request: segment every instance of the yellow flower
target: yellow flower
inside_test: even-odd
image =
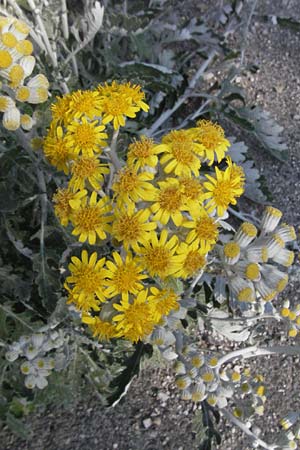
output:
[[[89,328],[90,328],[92,332],[94,337],[98,337],[100,339],[98,340],[103,340],[107,341],[112,338],[117,337],[118,337],[118,333],[114,324],[108,321],[104,321],[99,317],[82,316],[82,322],[87,324]]]
[[[69,100],[69,110],[68,112],[72,117],[77,119],[83,116],[87,116],[91,120],[96,116],[100,116],[102,112],[99,92],[95,91],[87,90],[85,91],[79,90],[72,93]]]
[[[183,242],[179,245],[176,251],[176,255],[174,258],[178,270],[175,272],[174,276],[185,279],[192,276],[201,269],[205,266],[206,262],[205,254],[199,250],[199,242],[195,241],[188,245],[187,243]]]
[[[83,190],[76,193],[72,192],[69,188],[59,188],[53,196],[54,207],[55,213],[58,218],[63,226],[67,226],[68,224],[74,209],[80,207],[81,202],[81,198],[87,194],[87,190]]]
[[[141,91],[141,86],[139,85],[132,85],[129,81],[128,83],[122,84],[121,83],[120,88],[121,92],[129,98],[131,98],[132,103],[141,109],[145,112],[148,112],[149,108],[149,106],[144,102],[145,98],[145,95],[143,91]]]
[[[106,280],[102,283],[108,288],[105,291],[105,295],[110,298],[121,294],[123,299],[128,301],[129,297],[129,293],[136,294],[143,288],[143,284],[140,281],[148,277],[142,274],[143,268],[140,267],[130,253],[127,254],[124,263],[118,252],[113,252],[112,256],[115,262],[107,261],[106,264],[107,268],[104,272]]]
[[[160,159],[160,163],[164,165],[164,171],[168,174],[173,172],[178,176],[191,176],[193,172],[194,176],[199,176],[199,171],[201,163],[197,155],[203,151],[203,146],[198,143],[194,142],[193,138],[187,130],[181,130],[177,131],[175,130],[163,137],[161,146],[158,146],[164,153]]]
[[[141,200],[150,201],[154,199],[155,189],[153,185],[148,182],[153,180],[154,176],[152,173],[143,172],[139,173],[133,168],[127,167],[120,169],[116,176],[116,180],[112,186],[112,190],[114,191],[118,206],[119,205],[126,204],[135,203]]]
[[[145,244],[149,238],[149,232],[155,230],[157,224],[154,222],[149,222],[150,211],[147,209],[136,211],[134,205],[130,204],[122,207],[118,210],[115,211],[115,218],[112,225],[112,230],[111,234],[120,242],[122,242],[125,249],[127,250],[131,247],[137,252],[139,249],[138,244],[140,243]]]
[[[126,339],[128,339],[133,342],[137,342],[144,339],[148,335],[151,333],[155,325],[155,321],[153,315],[153,310],[147,299],[148,292],[147,290],[143,290],[138,293],[137,297],[132,300],[121,300],[121,304],[113,304],[114,308],[120,313],[113,317],[113,321],[117,322],[116,329]]]
[[[160,290],[155,287],[151,287],[150,290],[152,295],[149,295],[148,300],[153,307],[154,311],[154,319],[158,324],[163,316],[168,316],[172,310],[178,310],[180,305],[179,304],[179,298],[177,294],[171,289],[164,289]]]
[[[134,166],[137,170],[145,166],[156,167],[158,160],[157,154],[161,152],[158,145],[155,144],[153,140],[143,135],[139,141],[135,140],[132,144],[129,145],[128,149],[127,158],[127,162],[128,166]]]
[[[184,197],[184,200],[187,206],[188,211],[192,213],[196,213],[203,202],[203,194],[204,192],[202,184],[198,178],[182,177],[178,179],[181,191]]]
[[[76,307],[76,309],[84,313],[86,313],[92,310],[95,311],[99,311],[100,309],[100,303],[98,299],[95,295],[91,296],[81,296],[78,294],[74,294],[72,290],[65,283],[64,287],[69,293],[68,299],[66,303],[69,304],[74,304]]]
[[[102,152],[102,147],[106,147],[106,142],[102,139],[106,139],[108,137],[106,133],[101,133],[105,129],[104,125],[99,125],[99,121],[97,120],[91,122],[87,118],[83,116],[79,122],[79,120],[73,121],[67,126],[67,131],[66,138],[68,147],[71,147],[75,154],[79,154],[80,152],[85,156],[93,156],[94,152],[98,153]]]
[[[75,191],[80,190],[84,188],[87,181],[94,190],[99,190],[104,180],[104,175],[109,173],[109,169],[108,165],[101,164],[99,160],[96,156],[83,156],[72,162],[71,171],[72,177],[69,183],[69,188]]]
[[[155,231],[151,232],[148,240],[141,249],[140,247],[141,261],[145,268],[152,277],[157,276],[163,279],[172,274],[176,271],[174,256],[174,254],[178,244],[178,239],[176,236],[172,236],[168,242],[168,231],[163,228],[159,240]]]
[[[141,109],[146,111],[150,108],[143,101],[144,97],[144,93],[140,91],[140,86],[131,86],[130,82],[125,85],[119,84],[117,82],[113,81],[111,85],[106,84],[98,87],[101,99],[101,105],[103,113],[103,125],[113,121],[113,128],[117,130],[120,126],[124,126],[126,116],[132,118],[136,117],[136,113]]]
[[[96,242],[97,235],[101,239],[106,239],[106,232],[110,232],[111,228],[109,224],[112,220],[112,217],[106,214],[111,211],[112,207],[108,196],[103,197],[97,203],[97,193],[93,191],[89,200],[87,196],[83,197],[80,207],[74,211],[71,217],[71,220],[74,227],[72,234],[76,236],[79,235],[79,241],[82,242],[88,241],[93,246]]]
[[[208,191],[204,194],[203,198],[208,200],[206,207],[209,213],[211,213],[216,210],[218,216],[223,216],[230,204],[234,205],[237,203],[236,198],[241,196],[244,190],[243,188],[244,178],[235,172],[233,177],[232,172],[232,165],[230,164],[225,171],[220,171],[218,167],[215,168],[216,178],[206,174],[208,181],[204,183],[204,188]]]
[[[71,148],[67,146],[67,142],[63,133],[62,127],[58,126],[56,129],[53,125],[49,131],[43,143],[43,150],[46,157],[50,164],[54,166],[59,170],[63,170],[65,174],[69,174],[69,162],[74,156]]]
[[[193,128],[189,130],[194,139],[204,146],[204,150],[203,157],[207,160],[209,165],[213,165],[215,154],[219,163],[223,159],[227,150],[231,143],[226,139],[224,135],[224,131],[221,126],[217,124],[207,120],[201,120],[197,122],[197,128]]]
[[[54,125],[58,124],[62,124],[66,125],[68,122],[70,118],[69,111],[70,108],[71,94],[66,94],[62,97],[56,97],[56,102],[51,104],[52,120]]]
[[[193,220],[183,222],[182,226],[192,229],[188,234],[186,240],[187,244],[190,244],[195,241],[196,245],[200,245],[200,252],[207,253],[214,246],[217,240],[218,236],[218,226],[214,219],[209,216],[207,212],[204,208],[199,208],[197,215],[193,215]]]
[[[71,275],[66,278],[66,287],[70,284],[73,285],[72,293],[75,297],[78,296],[78,304],[84,298],[93,300],[95,295],[99,301],[103,302],[106,300],[106,296],[103,290],[103,280],[105,276],[105,271],[103,267],[105,263],[105,258],[97,259],[97,253],[95,252],[89,257],[87,251],[83,250],[81,254],[81,260],[77,257],[73,256],[68,267],[71,273]]]
[[[158,182],[159,188],[155,193],[154,203],[149,207],[154,214],[152,221],[159,221],[165,226],[171,218],[176,226],[180,226],[183,220],[182,211],[187,210],[184,197],[180,189],[180,185],[178,180],[174,178],[168,178],[164,181]]]

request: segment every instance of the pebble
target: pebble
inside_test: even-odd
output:
[[[158,394],[158,398],[163,402],[165,402],[169,399],[169,395],[168,394],[163,392],[159,392]]]
[[[152,422],[151,418],[146,418],[148,419],[144,419],[142,423],[143,423],[144,428],[147,429],[151,427],[152,423]]]

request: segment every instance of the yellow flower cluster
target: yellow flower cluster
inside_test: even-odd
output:
[[[2,122],[4,127],[9,130],[13,131],[17,130],[20,126],[27,131],[31,129],[34,123],[33,118],[28,114],[22,114],[16,104],[16,102],[22,103],[37,104],[45,102],[48,98],[48,93],[49,83],[46,77],[42,74],[38,74],[25,83],[25,79],[31,75],[35,66],[35,59],[32,55],[33,51],[33,44],[26,38],[30,32],[30,28],[23,22],[12,17],[8,17],[0,16],[0,75],[1,79],[0,110],[3,114]]]
[[[44,152],[50,163],[71,176],[68,186],[58,190],[54,197],[55,209],[58,218],[65,227],[71,221],[73,233],[82,243],[87,242],[92,245],[102,242],[109,243],[112,250],[111,257],[98,259],[95,251],[90,257],[86,250],[82,251],[81,258],[73,257],[69,269],[72,274],[65,279],[70,301],[83,313],[83,321],[89,325],[95,335],[103,339],[114,337],[123,337],[135,342],[150,335],[156,326],[164,323],[164,318],[180,308],[179,296],[171,287],[172,280],[180,278],[184,279],[195,276],[205,267],[207,254],[214,246],[218,238],[218,221],[243,192],[244,172],[227,158],[227,166],[224,171],[215,167],[215,175],[209,175],[207,166],[222,160],[230,144],[220,126],[208,121],[199,121],[196,128],[171,132],[158,143],[145,136],[129,145],[126,163],[112,176],[112,170],[108,178],[109,166],[101,161],[112,153],[106,141],[113,131],[124,125],[126,117],[134,117],[139,110],[149,110],[139,86],[114,82],[90,91],[79,91],[60,98],[52,107],[53,120],[44,142]],[[111,170],[115,161],[111,158]]]

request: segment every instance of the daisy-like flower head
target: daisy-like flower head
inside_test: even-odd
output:
[[[72,148],[75,154],[81,153],[85,156],[92,156],[96,153],[102,153],[102,148],[106,146],[106,141],[103,139],[107,139],[107,134],[102,132],[105,128],[104,125],[100,125],[98,120],[93,121],[89,121],[84,115],[80,120],[72,120],[67,126],[67,131],[66,135],[67,145]]]
[[[95,296],[102,302],[106,300],[102,287],[103,287],[103,281],[105,274],[103,267],[105,263],[105,258],[97,259],[97,253],[95,252],[89,257],[87,251],[83,250],[81,254],[81,260],[77,257],[73,256],[68,268],[71,273],[71,275],[66,278],[67,285],[73,285],[72,294],[76,296],[77,294],[79,303],[81,298],[81,297],[94,298]]]
[[[102,123],[106,124],[112,121],[114,129],[125,126],[125,121],[126,117],[134,118],[140,109],[149,110],[148,106],[143,102],[144,94],[139,92],[138,85],[132,88],[129,82],[126,86],[113,81],[111,85],[107,84],[98,87],[101,101],[101,106],[103,114]]]
[[[159,238],[158,237],[155,231],[150,232],[149,240],[141,247],[139,252],[141,255],[141,262],[151,277],[158,276],[163,279],[172,274],[176,271],[176,268],[174,256],[178,243],[178,237],[172,236],[168,241],[168,230],[163,229]]]
[[[112,322],[102,320],[100,317],[93,317],[85,315],[82,318],[83,323],[86,323],[92,332],[94,337],[96,337],[100,340],[103,341],[107,341],[113,338],[118,337],[118,332],[117,332],[115,324],[111,323]]]
[[[197,127],[189,130],[191,134],[195,140],[203,145],[204,149],[204,158],[208,161],[208,165],[212,165],[215,159],[216,154],[217,160],[219,163],[224,157],[227,150],[231,143],[226,139],[224,135],[224,131],[221,126],[217,124],[207,120],[201,120],[197,122]]]
[[[185,201],[184,196],[181,191],[180,186],[178,179],[172,178],[168,178],[164,181],[158,182],[159,188],[156,192],[154,202],[151,206],[151,210],[154,214],[152,221],[158,221],[164,225],[168,223],[171,218],[176,226],[180,226],[183,220],[182,211],[187,210]]]
[[[209,175],[205,175],[209,182],[204,182],[204,188],[208,191],[204,193],[203,198],[208,200],[206,206],[209,213],[216,211],[218,216],[222,217],[230,204],[234,205],[237,203],[236,198],[240,197],[244,191],[243,186],[244,181],[240,176],[236,175],[235,178],[232,178],[232,167],[230,164],[225,171],[220,171],[218,167],[215,168],[216,178]]]
[[[197,215],[199,208],[203,207],[203,196],[204,192],[202,183],[198,178],[182,177],[178,179],[180,187],[182,193],[184,198],[184,202],[186,206],[186,210],[190,212],[193,215]]]
[[[174,275],[176,277],[185,279],[194,275],[200,270],[204,268],[206,263],[206,255],[201,252],[197,240],[188,245],[186,242],[182,242],[178,247],[176,251],[176,255],[174,258],[177,266],[177,270]]]
[[[69,112],[70,108],[71,94],[67,93],[69,94],[66,94],[62,97],[56,97],[56,102],[51,105],[52,118],[53,124],[62,124],[66,125],[68,122],[70,118],[70,116]]]
[[[131,253],[128,253],[124,262],[118,252],[113,252],[114,263],[108,260],[106,264],[107,269],[104,270],[105,277],[106,279],[103,284],[107,287],[105,294],[108,298],[114,297],[120,294],[122,298],[128,301],[129,297],[129,293],[135,295],[144,287],[140,280],[146,279],[147,275],[142,274],[143,268],[138,264],[137,260],[133,258]]]
[[[86,90],[86,91],[79,90],[74,92],[70,95],[69,104],[69,108],[68,113],[73,117],[77,119],[84,116],[91,120],[96,116],[101,116],[102,111],[99,92],[97,91]]]
[[[21,86],[16,89],[15,99],[22,103],[27,102],[33,104],[37,104],[45,102],[48,98],[48,93],[49,83],[46,77],[42,74],[38,74],[28,82],[26,86]]]
[[[82,311],[80,312],[86,313],[92,310],[95,311],[99,311],[100,309],[100,302],[98,298],[94,295],[80,295],[77,293],[73,293],[72,289],[70,289],[66,282],[63,287],[68,291],[69,295],[68,296],[67,304],[74,304],[77,310]]]
[[[199,244],[200,251],[204,253],[208,253],[215,244],[217,240],[218,236],[218,226],[214,219],[210,216],[204,208],[199,208],[196,214],[192,216],[192,220],[184,221],[182,225],[184,227],[192,229],[188,234],[186,239],[186,243],[190,244],[195,241],[197,246]]]
[[[87,190],[83,190],[76,193],[72,192],[69,188],[59,188],[53,196],[54,207],[55,213],[58,218],[63,226],[67,226],[68,224],[74,209],[80,207],[82,197],[83,197],[87,194]]]
[[[153,201],[155,196],[156,189],[154,187],[149,181],[152,181],[154,177],[154,174],[146,172],[138,173],[137,170],[133,168],[126,167],[119,170],[119,171],[116,175],[115,181],[112,186],[117,203],[120,206],[125,203],[126,204],[135,203],[141,200],[148,201]]]
[[[119,312],[113,317],[113,321],[116,322],[116,328],[120,335],[133,342],[137,342],[143,339],[151,333],[155,325],[155,322],[153,314],[153,309],[148,300],[148,290],[143,290],[138,293],[136,297],[129,300],[121,300],[120,304],[114,304],[114,308]]]
[[[195,142],[188,130],[175,130],[163,137],[162,144],[158,147],[162,149],[163,153],[160,159],[160,163],[164,166],[164,172],[169,173],[173,172],[178,176],[190,176],[193,174],[199,177],[200,161],[197,155],[203,151],[203,146],[200,144]]]
[[[149,108],[149,107],[145,102],[145,93],[141,90],[141,86],[139,85],[134,85],[129,82],[128,83],[122,84],[120,86],[120,91],[129,98],[131,98],[132,103],[141,109],[145,112],[148,112]]]
[[[74,227],[72,234],[79,237],[79,242],[84,242],[88,241],[91,245],[95,245],[97,236],[101,239],[105,239],[108,231],[110,233],[111,227],[108,223],[112,221],[112,216],[108,215],[112,208],[109,197],[106,196],[97,201],[97,195],[96,191],[93,191],[90,197],[86,196],[82,198],[80,207],[73,211],[71,218],[72,223]]]
[[[131,144],[129,145],[127,155],[127,166],[134,166],[137,170],[146,166],[152,167],[156,167],[158,160],[157,154],[161,152],[159,145],[156,145],[152,139],[142,135],[140,140],[136,140]]]
[[[69,174],[69,164],[70,160],[75,156],[72,150],[68,145],[61,126],[51,126],[47,135],[43,142],[43,150],[46,157],[50,164],[54,166],[59,170],[63,170],[65,174]],[[84,187],[82,185],[82,190]]]
[[[149,238],[149,232],[155,230],[157,224],[149,219],[151,212],[147,209],[143,209],[136,211],[134,204],[130,204],[127,206],[122,206],[114,212],[115,217],[112,226],[112,236],[116,238],[120,242],[122,242],[125,249],[128,250],[131,246],[137,253],[139,250],[138,244],[145,244]]]
[[[70,180],[69,185],[70,189],[76,191],[84,189],[84,188],[87,183],[95,190],[99,190],[104,180],[104,175],[109,173],[109,169],[108,165],[100,163],[99,159],[95,156],[83,156],[74,160],[71,166],[71,172],[72,176]]]
[[[241,277],[237,276],[234,276],[230,281],[229,285],[231,289],[238,301],[245,302],[254,302],[256,298],[256,297],[253,284],[249,281],[248,281]]]
[[[150,290],[152,295],[149,295],[148,300],[153,307],[154,313],[154,319],[158,324],[163,316],[168,316],[172,310],[178,310],[180,306],[179,303],[179,298],[177,294],[171,289],[164,289],[160,290],[155,287],[151,287]]]

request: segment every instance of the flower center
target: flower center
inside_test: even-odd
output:
[[[86,232],[93,231],[98,227],[101,225],[101,218],[99,208],[96,206],[86,206],[85,208],[81,209],[76,212],[76,222],[81,225],[82,230]]]
[[[84,179],[92,176],[97,171],[98,165],[98,160],[97,160],[93,158],[86,157],[82,157],[77,161],[75,161],[72,167],[72,174],[76,177],[78,177]]]
[[[125,214],[119,218],[117,222],[115,222],[114,227],[116,233],[120,236],[116,237],[123,240],[131,241],[135,241],[139,238],[141,229],[140,228],[140,224],[138,220],[135,216],[129,216]]]
[[[16,65],[10,70],[9,74],[9,78],[11,86],[12,87],[17,87],[20,83],[22,80],[24,76],[24,70],[20,65]]]
[[[90,124],[86,123],[82,123],[76,127],[75,135],[76,143],[82,147],[87,146],[93,146],[95,143],[95,134],[94,129]]]
[[[21,102],[26,102],[28,99],[30,95],[30,91],[29,88],[22,86],[24,87],[20,87],[16,93],[16,99]],[[1,55],[0,57],[1,59]]]
[[[213,196],[215,201],[217,205],[221,205],[222,206],[227,207],[230,202],[231,201],[233,196],[232,193],[232,187],[230,181],[228,181],[224,180],[217,183],[213,192]]]
[[[0,69],[5,69],[9,67],[12,63],[12,58],[9,52],[5,50],[0,50]]]
[[[238,243],[234,242],[230,242],[224,245],[224,255],[228,258],[236,258],[240,253],[240,247]]]
[[[108,114],[114,116],[125,114],[130,106],[130,105],[127,98],[117,93],[111,95],[108,99],[105,99],[103,106],[104,111]]]
[[[10,32],[5,32],[7,33],[3,33],[1,37],[2,42],[6,47],[10,48],[14,48],[18,42],[15,36]]]
[[[193,144],[192,140],[183,139],[183,138],[180,139],[175,142],[173,142],[172,147],[172,152],[176,160],[181,163],[185,165],[189,165],[193,162],[194,158],[194,155],[192,151],[192,144]]]
[[[188,198],[193,200],[200,199],[201,194],[203,193],[203,189],[201,185],[197,180],[190,178],[184,178],[180,180],[180,184],[183,186],[184,190],[184,195]]]
[[[145,255],[145,262],[150,271],[157,274],[164,273],[168,268],[170,264],[169,257],[170,259],[170,254],[168,250],[168,249],[161,247],[156,247],[148,250],[148,251]]]
[[[257,280],[259,277],[260,276],[260,272],[258,264],[254,263],[250,263],[246,268],[245,273],[246,277],[251,280]]]
[[[119,292],[130,291],[134,289],[137,281],[137,277],[138,273],[135,264],[131,264],[129,263],[119,268],[115,279],[116,285]]]
[[[184,262],[184,268],[187,272],[191,274],[195,272],[200,268],[204,266],[205,262],[205,260],[204,256],[199,253],[198,251],[194,250],[188,253],[186,258]]]
[[[0,97],[0,111],[3,112],[7,109],[9,104],[9,100],[8,99],[4,97]]]
[[[217,227],[214,222],[212,218],[208,217],[201,217],[197,222],[197,224],[195,230],[196,233],[198,238],[204,240],[214,240],[217,236]]]
[[[129,150],[132,155],[138,158],[146,158],[152,155],[151,151],[154,145],[154,143],[152,139],[148,138],[145,138],[140,141],[136,141],[132,144],[129,146]]]
[[[125,170],[120,174],[119,179],[120,191],[123,192],[130,192],[134,190],[137,187],[138,183],[138,179],[137,175],[130,170]]]
[[[32,54],[33,50],[33,46],[31,42],[27,40],[22,40],[24,41],[19,41],[16,45],[16,49],[20,54],[24,56],[28,56]]]
[[[179,191],[177,187],[171,187],[168,187],[162,191],[159,195],[159,200],[158,200],[162,209],[173,212],[178,210],[181,207],[182,203],[182,195],[180,191]]]
[[[83,266],[76,274],[76,287],[78,291],[83,291],[87,294],[93,294],[99,287],[102,281],[102,278],[99,273],[96,273],[93,269],[88,266]]]

